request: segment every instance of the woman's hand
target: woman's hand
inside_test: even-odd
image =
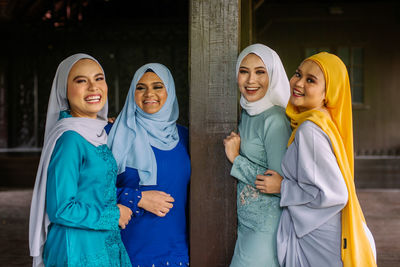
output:
[[[120,211],[119,225],[121,229],[125,229],[126,225],[128,224],[131,219],[132,213],[131,209],[121,204],[117,204],[118,207]]]
[[[142,191],[142,197],[138,204],[138,206],[160,217],[164,217],[170,210],[173,206],[174,198],[173,198],[168,194],[164,192],[160,191],[150,190],[152,191]]]
[[[274,194],[275,193],[280,193],[281,185],[282,180],[283,180],[282,176],[278,173],[272,170],[268,170],[263,174],[265,175],[257,175],[255,183],[257,189],[262,193]]]
[[[108,119],[109,124],[110,123],[114,123],[116,119],[116,117],[111,117],[109,118]]]
[[[228,159],[231,163],[233,163],[235,159],[239,154],[240,146],[240,135],[235,133],[236,132],[231,132],[231,134],[225,138],[223,142],[225,147],[225,152]]]

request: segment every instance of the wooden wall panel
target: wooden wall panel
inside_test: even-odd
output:
[[[0,60],[0,148],[4,148],[7,146],[8,140],[7,123],[8,125],[7,112],[6,89],[6,77],[5,64],[3,60]]]
[[[236,187],[233,178],[229,176],[231,165],[224,154],[223,138],[237,127],[237,91],[235,71],[235,64],[239,46],[238,25],[239,1],[229,0],[204,0],[198,1],[192,0],[190,4],[189,55],[190,85],[189,108],[190,146],[192,165],[192,174],[190,191],[190,254],[191,266],[198,267],[228,266],[232,257],[236,236]]]

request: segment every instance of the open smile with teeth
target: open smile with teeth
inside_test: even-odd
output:
[[[259,88],[260,90],[260,87],[245,87],[247,93],[252,94],[256,93]]]
[[[157,104],[160,102],[156,100],[145,100],[142,102],[146,105],[150,105]]]
[[[302,93],[300,93],[302,92],[294,88],[293,91],[293,96],[297,97],[301,97],[306,95]]]
[[[91,104],[98,103],[101,101],[101,95],[90,95],[86,97],[85,100],[87,102]]]

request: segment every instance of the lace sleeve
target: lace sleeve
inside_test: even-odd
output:
[[[255,163],[246,158],[246,157],[240,155],[238,156],[237,156],[233,163],[233,165],[231,171],[231,175],[244,183],[249,185],[255,187],[254,183],[258,174],[262,174],[267,170],[266,168]]]

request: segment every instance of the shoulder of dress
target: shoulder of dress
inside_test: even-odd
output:
[[[81,146],[88,143],[86,139],[81,136],[78,132],[71,130],[67,130],[69,131],[66,131],[58,138],[56,147],[57,146],[60,146],[64,148],[62,149],[66,149],[70,150]]]
[[[286,116],[285,111],[282,107],[276,106],[270,109],[275,109],[265,115],[264,119],[263,117],[263,122],[265,130],[271,127],[279,129],[286,128],[290,129],[290,122],[288,117]]]
[[[287,115],[286,117],[285,109],[279,106],[273,106],[265,112],[261,114],[263,114],[262,119],[266,121],[271,120],[279,119],[283,119],[288,120]]]
[[[69,142],[82,142],[80,141],[85,140],[78,132],[71,130],[67,130],[69,131],[66,131],[60,136],[58,140],[61,140]]]
[[[308,138],[312,136],[315,138],[316,137],[322,139],[326,139],[330,144],[330,140],[328,136],[322,129],[322,128],[312,121],[306,120],[300,125],[296,133],[296,137],[303,136],[304,138]]]
[[[307,133],[305,132],[318,131],[322,131],[322,129],[315,123],[309,120],[306,120],[299,126],[297,131],[300,132]]]
[[[182,125],[176,124],[179,136],[183,138],[187,139],[189,134],[189,131],[187,127]]]
[[[178,130],[183,131],[187,131],[188,133],[188,127],[184,126],[185,125],[176,124],[176,125],[178,129]]]
[[[274,113],[279,113],[285,115],[286,113],[286,109],[280,106],[274,105],[275,106],[271,107],[271,111],[276,112]]]
[[[106,126],[104,128],[107,134],[108,135],[111,130],[113,126],[113,123],[109,122],[108,122]]]
[[[69,130],[62,133],[57,140],[54,146],[54,148],[52,152],[52,155],[58,154],[61,158],[65,159],[66,158],[71,158],[71,155],[75,155],[73,156],[79,155],[84,151],[86,150],[85,142],[87,142],[80,134],[72,130]]]

